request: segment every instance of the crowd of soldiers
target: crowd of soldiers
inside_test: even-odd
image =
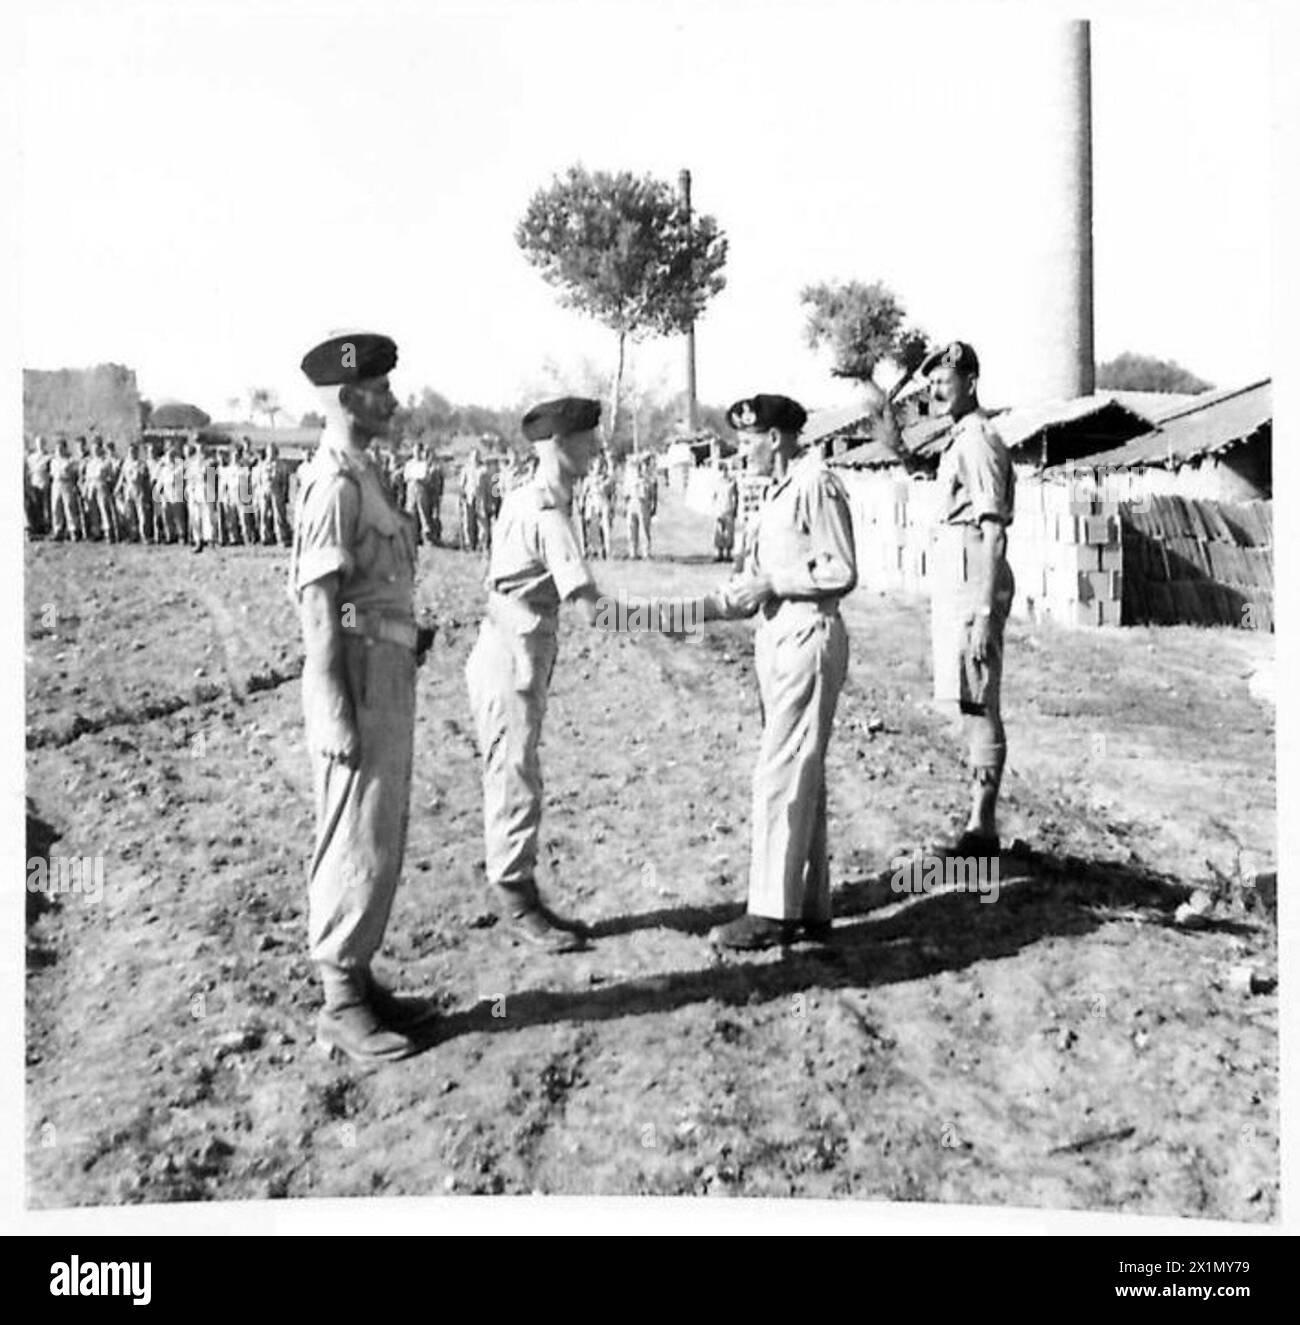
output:
[[[134,542],[191,546],[291,545],[299,485],[298,464],[282,459],[273,443],[258,453],[247,441],[216,448],[191,441],[128,443],[123,456],[114,440],[82,436],[72,440],[35,438],[27,453],[23,476],[27,535],[62,541]],[[613,457],[605,450],[576,493],[574,514],[584,555],[612,556],[615,517],[622,502],[630,556],[645,558],[651,554],[651,523],[657,509],[658,486],[651,455],[629,457],[619,478]],[[493,526],[506,494],[530,480],[536,468],[535,456],[487,457],[475,446],[460,467],[454,481],[457,545],[471,551],[490,552]],[[405,461],[389,447],[374,447],[371,458],[394,503],[412,518],[418,543],[444,546],[443,506],[448,476],[432,445],[417,440]]]
[[[288,545],[291,538],[290,513],[295,495],[295,474],[271,443],[259,455],[245,442],[223,448],[207,448],[196,442],[129,443],[121,456],[115,441],[81,436],[72,441],[59,437],[51,448],[38,436],[27,453],[24,473],[26,526],[29,537],[49,537],[57,541],[99,541],[189,545],[199,552],[209,545],[226,546],[251,543]]]

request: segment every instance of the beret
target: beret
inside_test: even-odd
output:
[[[766,431],[775,428],[781,431],[797,433],[803,428],[808,415],[799,403],[786,396],[771,394],[758,394],[752,397],[737,401],[727,410],[727,419],[732,428],[740,430]]]
[[[308,351],[301,361],[302,371],[315,386],[328,386],[346,384],[381,376],[391,371],[397,361],[397,345],[390,337],[377,333],[357,330],[333,333]]]
[[[564,397],[535,405],[526,412],[522,420],[522,431],[525,438],[531,442],[563,437],[576,432],[594,429],[600,421],[601,405],[599,401],[580,397]]]
[[[927,375],[940,365],[951,367],[964,374],[978,374],[980,370],[979,359],[973,347],[967,343],[960,341],[953,341],[941,349],[933,351],[923,360],[919,370],[922,376]]]

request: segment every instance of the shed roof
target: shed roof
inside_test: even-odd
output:
[[[1163,417],[1156,427],[1119,447],[1088,458],[1089,466],[1176,466],[1201,457],[1226,451],[1249,440],[1272,422],[1271,379],[1266,378],[1247,386],[1200,394],[1176,411]]]
[[[904,447],[914,458],[924,460],[937,460],[951,426],[950,419],[925,417],[901,429],[901,437]],[[828,464],[857,468],[871,468],[899,464],[898,457],[882,442],[873,439],[828,460]]]

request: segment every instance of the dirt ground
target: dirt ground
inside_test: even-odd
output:
[[[749,775],[760,729],[749,623],[713,627],[703,644],[597,634],[566,618],[545,738],[544,891],[598,927],[590,952],[548,957],[513,943],[483,883],[480,785],[463,674],[482,600],[483,558],[449,549],[422,553],[420,599],[443,623],[420,683],[411,840],[379,974],[446,1006],[437,1043],[417,1058],[368,1073],[328,1061],[312,1042],[317,993],[305,955],[305,865],[313,826],[299,704],[300,648],[280,550],[211,551],[32,544],[27,551],[28,852],[104,858],[103,897],[28,895],[27,1186],[32,1207],[364,1194],[533,1193],[845,1197],[1046,1207],[1268,1222],[1278,1217],[1276,931],[1248,871],[1274,867],[1274,713],[1249,682],[1272,658],[1271,636],[1189,628],[1075,632],[1012,622],[1005,684],[1010,746],[1003,831],[1025,843],[992,905],[971,894],[900,897],[890,891],[891,859],[955,824],[967,794],[958,743],[928,700],[927,605],[859,589],[846,604],[853,656],[828,764],[837,942],[724,961],[710,957],[703,934],[742,908],[748,855]],[[598,563],[597,580],[613,589],[697,592],[716,581],[707,522],[666,502],[654,561]],[[1199,886],[1217,901],[1202,928],[1176,925],[1174,910]],[[1256,968],[1256,993],[1239,984],[1242,965]]]

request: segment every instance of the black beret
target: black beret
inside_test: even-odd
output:
[[[965,342],[953,341],[942,348],[931,352],[923,361],[919,370],[922,376],[927,375],[940,365],[954,368],[961,374],[979,375],[980,367],[978,357],[973,347]]]
[[[789,433],[798,433],[803,427],[807,419],[807,413],[799,403],[786,396],[770,394],[759,394],[736,402],[727,410],[727,419],[732,428],[739,430],[767,431],[773,428]]]
[[[521,426],[524,437],[531,442],[563,437],[576,432],[594,429],[600,421],[601,405],[599,401],[580,397],[566,397],[536,404],[524,415]]]
[[[391,371],[397,361],[397,345],[391,338],[382,334],[357,330],[334,333],[307,352],[301,362],[301,369],[311,382],[318,386],[342,385],[381,376]]]

